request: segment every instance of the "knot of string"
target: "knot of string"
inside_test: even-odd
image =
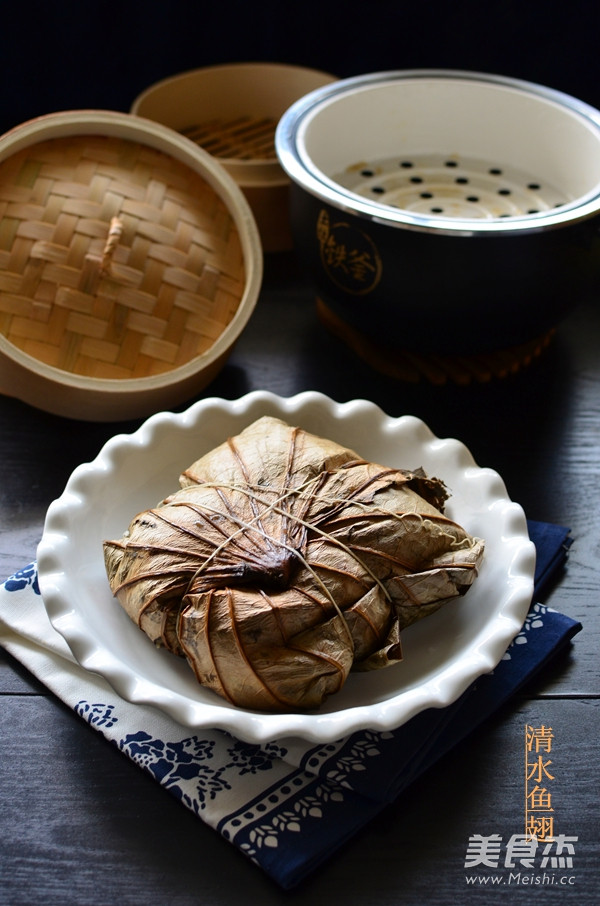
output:
[[[287,487],[275,492],[275,499],[267,498],[265,489],[247,484],[203,483],[200,487],[241,493],[260,505],[260,509],[252,519],[246,520],[230,512],[227,517],[237,525],[198,567],[189,580],[186,594],[190,592],[196,580],[225,549],[240,535],[257,534],[266,541],[281,548],[297,559],[310,574],[342,620],[348,632],[346,621],[340,608],[329,588],[299,549],[282,538],[278,538],[266,532],[261,523],[268,513],[275,513],[320,536],[352,557],[379,588],[387,600],[391,600],[390,595],[382,581],[354,550],[338,538],[329,533],[313,522],[309,522],[285,504],[292,498],[302,496],[310,502],[323,503],[332,508],[350,504],[369,513],[373,512],[374,506],[351,498],[337,498],[319,492],[306,496],[308,490],[322,479],[322,473],[295,487]],[[210,506],[203,502],[200,509],[214,516],[224,515],[219,508]],[[387,516],[395,515],[386,511]]]

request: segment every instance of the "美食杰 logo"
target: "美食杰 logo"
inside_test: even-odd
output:
[[[554,735],[552,728],[543,724],[538,727],[526,724],[524,735],[524,831],[510,835],[506,840],[496,832],[487,835],[475,833],[469,836],[464,864],[466,883],[471,886],[529,885],[534,886],[571,886],[575,884],[574,874],[577,836],[557,832],[555,809],[553,804],[554,786],[557,779],[552,759]]]

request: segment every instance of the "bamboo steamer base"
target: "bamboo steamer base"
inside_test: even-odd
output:
[[[131,112],[139,116],[162,123],[193,141],[218,160],[241,188],[257,221],[263,249],[266,253],[288,251],[293,248],[289,211],[289,179],[278,161],[275,146],[276,127],[283,113],[297,100],[315,89],[336,80],[334,75],[307,67],[269,62],[239,62],[229,64],[209,66],[178,74],[149,86],[133,102]]]
[[[217,158],[244,160],[276,160],[275,142],[274,138],[278,119],[263,117],[244,116],[233,119],[215,119],[208,122],[190,126],[181,130],[184,135],[195,142]]]
[[[366,338],[335,315],[322,299],[317,298],[317,313],[322,324],[348,346],[364,361],[376,371],[400,381],[415,383],[425,379],[436,386],[451,383],[459,385],[467,385],[473,382],[485,383],[498,378],[502,379],[515,374],[532,363],[549,345],[554,335],[554,329],[541,337],[524,344],[507,349],[475,355],[452,356],[418,353],[404,349],[391,351]]]

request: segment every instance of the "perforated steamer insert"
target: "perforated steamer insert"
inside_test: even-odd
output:
[[[544,179],[501,162],[479,160],[467,157],[438,154],[405,154],[380,161],[362,161],[352,165],[333,178],[343,187],[363,197],[374,200],[381,204],[423,215],[454,218],[479,219],[503,218],[534,214],[560,206],[568,201],[565,193]]]
[[[547,220],[548,212],[571,203],[597,189],[600,179],[597,130],[577,112],[559,104],[553,96],[528,92],[511,84],[453,74],[446,78],[425,73],[394,79],[383,74],[344,82],[305,99],[289,139],[295,144],[290,155],[286,154],[284,129],[289,127],[290,113],[279,129],[279,150],[284,164],[294,176],[297,172],[310,188],[309,179],[325,200],[344,204],[343,196],[349,192],[365,201],[355,206],[363,215],[409,229],[442,228],[441,220],[449,220],[449,230],[462,229],[455,220],[473,221],[473,231],[491,229],[484,222],[544,215],[543,227],[552,225]],[[518,224],[529,229],[535,224]]]

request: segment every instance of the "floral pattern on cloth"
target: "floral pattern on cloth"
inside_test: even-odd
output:
[[[503,656],[502,660],[510,660],[513,656],[511,653],[514,645],[520,645],[527,644],[532,631],[543,628],[545,615],[549,612],[555,612],[551,608],[539,603],[535,603],[531,608],[525,619],[523,626],[514,640],[512,644]]]
[[[40,594],[35,563],[30,563],[7,579],[0,588],[0,642],[81,717],[200,818],[251,859],[283,888],[291,888],[302,880],[442,756],[478,727],[574,637],[581,624],[537,602],[533,605],[523,627],[494,672],[481,677],[458,701],[446,708],[426,710],[392,732],[361,731],[337,742],[317,745],[300,740],[279,740],[259,746],[243,742],[218,729],[195,733],[151,708],[122,701],[104,680],[78,666],[49,622]],[[546,580],[564,561],[567,529],[543,525],[543,544],[538,549],[538,569]],[[532,538],[537,543],[533,523]]]
[[[30,587],[36,595],[41,596],[38,579],[37,564],[34,562],[19,570],[5,581],[3,587],[10,592],[17,592]]]
[[[177,740],[165,740],[154,737],[143,729],[115,740],[119,749],[149,773],[169,791],[198,815],[206,808],[207,802],[215,799],[220,792],[232,790],[236,778],[249,774],[255,775],[271,770],[275,761],[284,757],[286,749],[274,743],[268,743],[263,746],[246,744],[223,732],[224,746],[218,746],[218,740],[192,736]],[[110,728],[116,724],[115,705],[79,701],[74,710],[94,727],[101,730]]]
[[[342,805],[346,802],[342,793],[326,784],[316,783],[310,792],[288,801],[287,806],[272,813],[268,820],[258,820],[249,827],[245,838],[239,840],[240,850],[255,861],[263,848],[273,850],[278,849],[284,834],[296,835],[313,832],[309,826],[324,818],[326,810],[337,804]],[[237,835],[242,822],[240,818],[235,818],[222,827],[221,831],[226,838],[230,838],[230,828]],[[262,802],[255,807],[260,810]]]
[[[223,731],[218,739],[207,740],[198,736],[187,736],[179,740],[162,740],[142,731],[112,738],[118,748],[149,773],[167,790],[200,817],[210,802],[234,789],[238,778],[248,775],[265,775],[285,758],[286,748],[276,743],[266,743],[262,746],[241,742]],[[239,848],[251,858],[255,858],[262,848],[277,849],[284,834],[294,835],[306,830],[306,825],[323,819],[326,807],[345,803],[345,794],[329,782],[321,782],[313,774],[289,768],[283,781],[267,783],[262,793],[223,816],[219,824],[219,831],[228,841],[239,837],[246,830],[246,837],[237,840]],[[80,700],[74,710],[92,726],[101,731],[113,728],[118,721],[115,704],[93,703]],[[369,748],[371,758],[375,752],[372,738],[363,745],[359,743],[356,753]],[[378,734],[366,734],[373,738]]]
[[[213,738],[188,734],[178,738],[159,739],[143,729],[113,738],[119,749],[148,772],[172,794],[201,818],[212,805],[218,831],[263,868],[265,859],[301,848],[308,850],[319,840],[322,853],[325,839],[350,829],[381,809],[488,715],[531,674],[523,665],[540,654],[538,643],[527,645],[531,634],[546,629],[554,639],[556,632],[555,620],[567,620],[551,608],[534,604],[523,627],[496,670],[480,679],[459,701],[445,709],[431,709],[416,716],[408,724],[392,732],[361,731],[335,743],[303,746],[295,764],[286,743],[247,744],[219,730]],[[103,732],[117,723],[116,705],[80,701],[74,710],[92,725]],[[258,778],[250,799],[235,800],[240,781],[246,774]]]

